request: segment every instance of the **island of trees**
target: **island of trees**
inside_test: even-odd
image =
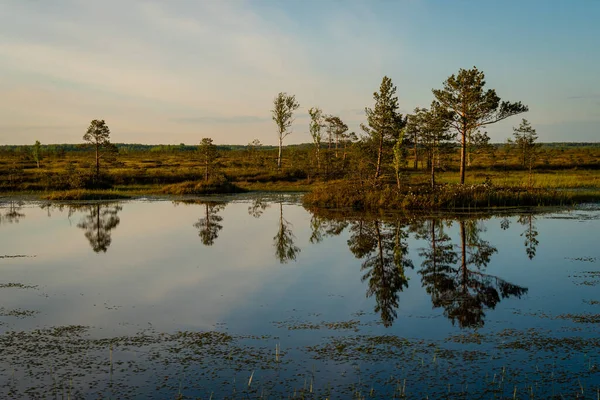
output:
[[[397,89],[389,77],[383,77],[379,89],[373,93],[373,103],[365,109],[365,120],[359,132],[352,132],[339,116],[328,114],[315,104],[307,108],[310,117],[307,128],[313,143],[286,146],[284,141],[292,132],[292,126],[300,104],[294,95],[282,92],[274,97],[271,112],[278,146],[264,146],[256,139],[246,145],[216,146],[211,137],[199,138],[199,145],[161,145],[157,146],[113,143],[108,125],[104,120],[94,119],[83,136],[83,144],[65,145],[45,145],[37,141],[31,146],[0,146],[0,192],[9,193],[41,192],[49,199],[115,198],[143,194],[193,195],[251,190],[308,191],[304,201],[308,206],[365,209],[417,209],[566,204],[599,199],[600,144],[539,143],[536,129],[524,118],[515,118],[511,140],[493,144],[485,129],[489,125],[528,112],[528,107],[520,102],[503,101],[494,89],[487,88],[484,73],[474,67],[460,70],[445,80],[441,88],[432,90],[432,101],[428,108],[416,107],[412,114],[402,115],[399,111]]]

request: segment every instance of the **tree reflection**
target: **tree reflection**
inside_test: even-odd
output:
[[[531,260],[535,257],[537,249],[539,242],[537,238],[538,232],[534,223],[536,218],[530,213],[526,214],[519,216],[518,222],[522,225],[525,226],[525,230],[520,236],[525,238],[524,244],[526,253],[529,259]]]
[[[204,207],[204,217],[200,218],[193,226],[198,229],[198,234],[202,242],[206,246],[212,246],[218,237],[219,233],[224,227],[220,224],[224,218],[217,214],[225,208],[225,204],[216,202],[200,202]]]
[[[475,220],[459,220],[460,236],[459,255],[455,252],[450,244],[449,239],[437,221],[431,219],[428,238],[429,248],[424,250],[420,254],[424,259],[420,272],[423,285],[431,296],[434,307],[443,307],[444,315],[462,328],[469,327],[483,327],[486,309],[494,309],[502,298],[515,297],[519,298],[529,290],[505,281],[498,277],[486,274],[481,272],[489,263],[493,254],[497,252],[496,248],[480,237],[483,227]]]
[[[311,235],[309,239],[310,243],[314,243],[313,244],[322,242],[325,237],[337,236],[348,226],[348,222],[341,220],[330,219],[326,218],[313,214],[310,221],[311,229]]]
[[[248,208],[248,214],[254,217],[255,218],[260,218],[264,212],[270,205],[264,198],[260,197],[256,197]]]
[[[374,296],[376,301],[375,312],[379,313],[384,326],[390,327],[397,316],[397,309],[399,305],[399,293],[408,287],[408,279],[405,273],[406,268],[413,268],[413,262],[407,257],[408,251],[408,246],[406,242],[408,235],[399,219],[393,223],[384,223],[378,220],[370,221],[360,220],[351,224],[348,245],[353,254],[358,258],[365,258],[360,267],[363,274],[361,281],[368,281],[367,297]]]
[[[440,307],[445,293],[452,291],[454,287],[453,281],[450,277],[452,273],[452,266],[457,262],[458,257],[450,238],[444,231],[444,225],[442,220],[432,219],[423,224],[424,229],[421,236],[428,241],[429,247],[421,250],[419,254],[423,259],[420,271],[422,284],[426,291],[431,296],[432,302],[434,307]]]
[[[276,258],[278,259],[281,264],[287,263],[289,261],[295,261],[298,253],[302,250],[294,244],[295,237],[292,231],[292,224],[283,217],[283,199],[279,199],[280,215],[277,234],[273,237]]]
[[[25,217],[25,214],[21,212],[23,203],[19,201],[10,200],[7,204],[6,210],[0,213],[0,223],[19,223],[19,221]]]
[[[85,231],[85,236],[88,240],[95,253],[106,252],[111,243],[111,231],[119,225],[120,219],[117,213],[123,209],[120,205],[110,204],[99,204],[89,205],[81,207],[72,207],[75,208],[82,208],[87,213],[77,226]]]

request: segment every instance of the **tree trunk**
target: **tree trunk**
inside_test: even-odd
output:
[[[96,164],[96,182],[100,181],[99,180],[100,167],[99,158],[99,144],[96,144],[95,148]]]
[[[317,166],[317,170],[319,171],[321,166],[320,159],[320,143],[319,145],[316,149]]]
[[[463,276],[462,282],[463,288],[463,292],[466,292],[467,288],[466,286],[467,282],[467,276],[466,245],[466,241],[465,222],[460,220],[460,222],[461,248],[461,268]]]
[[[460,184],[464,186],[465,180],[466,159],[467,139],[467,130],[466,123],[463,123],[463,129],[461,133],[462,137],[461,153],[460,170]]]
[[[376,167],[375,179],[377,180],[378,179],[380,175],[381,163],[383,148],[383,137],[381,134],[379,142],[378,155]]]
[[[435,160],[433,159],[434,157],[434,149],[432,149],[431,152],[431,188],[434,189],[435,187]]]
[[[206,156],[205,161],[205,181],[208,181],[209,175],[209,167],[208,156]]]
[[[414,169],[417,170],[418,168],[418,143],[415,135],[414,152]]]
[[[377,247],[379,259],[379,263],[378,267],[383,269],[384,263],[382,239],[382,236],[380,230],[379,223],[377,220],[375,223],[375,227],[377,238]]]
[[[529,166],[529,186],[531,189],[532,185],[532,165],[533,163],[530,159]]]
[[[278,169],[281,169],[282,157],[282,143],[283,139],[282,134],[280,134],[279,141],[279,147],[278,154],[277,165]]]

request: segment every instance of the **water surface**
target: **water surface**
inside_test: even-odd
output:
[[[303,209],[296,196],[273,195],[167,201],[58,204],[6,201],[0,206],[0,370],[0,397],[145,398],[229,398],[330,397],[484,398],[573,396],[595,398],[600,387],[598,326],[600,322],[599,207],[590,205],[574,209],[450,215],[373,215]]]

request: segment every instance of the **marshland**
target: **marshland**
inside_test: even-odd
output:
[[[257,140],[242,146],[217,145],[205,137],[196,145],[146,145],[114,144],[106,121],[93,119],[79,145],[8,145],[0,147],[0,342],[4,353],[0,366],[0,393],[6,398],[168,398],[185,399],[242,398],[599,398],[600,388],[598,341],[600,268],[596,242],[600,218],[599,144],[595,143],[538,143],[536,131],[525,118],[512,130],[514,140],[495,144],[474,128],[527,110],[521,103],[501,103],[493,92],[473,91],[493,97],[488,119],[472,120],[464,135],[453,124],[467,119],[435,102],[404,117],[398,112],[394,86],[385,76],[372,108],[364,109],[368,123],[357,136],[337,117],[323,116],[320,109],[311,107],[309,127],[314,143],[265,147]],[[272,116],[281,138],[286,137],[297,105],[295,97],[280,92],[273,101]],[[484,76],[477,69],[458,71],[460,76]]]
[[[1,399],[600,399],[600,273],[598,237],[600,230],[600,81],[597,73],[600,2],[503,1],[487,2],[320,0],[118,1],[3,1],[0,17],[0,390]]]

